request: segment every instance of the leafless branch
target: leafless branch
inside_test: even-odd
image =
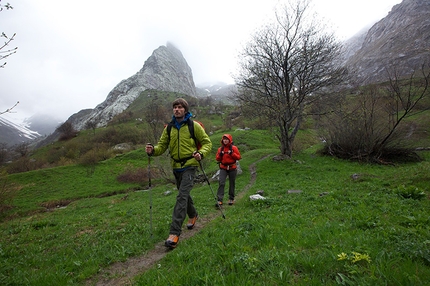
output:
[[[16,107],[19,103],[19,101],[18,101],[14,104],[16,105],[14,105],[10,108],[9,108],[2,112],[0,112],[0,115],[7,113],[12,113],[12,109]]]

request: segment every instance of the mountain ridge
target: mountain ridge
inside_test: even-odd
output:
[[[125,110],[139,95],[143,91],[149,89],[154,89],[164,91],[180,92],[192,96],[196,97],[196,91],[191,68],[188,65],[180,50],[171,44],[167,42],[166,46],[161,46],[153,51],[152,55],[146,60],[142,68],[135,74],[117,84],[109,93],[104,101],[95,107],[88,116],[76,119],[73,126],[78,130],[84,129],[87,122],[93,121],[97,123],[97,127],[104,127],[116,115]]]

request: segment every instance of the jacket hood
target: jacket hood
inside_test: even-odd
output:
[[[223,142],[223,138],[226,137],[228,138],[230,142],[229,143],[227,146],[233,143],[233,140],[232,135],[228,134],[224,134],[222,137],[221,141],[220,141],[222,145],[224,145]]]
[[[188,119],[192,117],[192,113],[190,112],[186,112],[184,116],[184,118],[181,122],[177,122],[177,121],[174,115],[172,115],[172,120],[175,124],[175,126],[178,130],[179,129],[182,123],[187,121]]]

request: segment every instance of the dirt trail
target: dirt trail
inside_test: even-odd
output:
[[[107,268],[102,270],[98,275],[93,277],[87,281],[86,285],[108,286],[131,285],[134,277],[149,269],[164,257],[169,252],[164,245],[164,241],[163,241],[155,245],[155,247],[147,253],[141,256],[131,258],[124,262],[118,262],[113,264]],[[184,231],[181,235],[181,241],[185,240],[195,235],[211,221],[219,215],[217,211],[205,217],[200,218],[192,231]],[[251,176],[250,182],[246,185],[242,191],[237,194],[236,199],[241,199],[246,192],[256,181],[256,162],[252,163],[249,168]],[[259,160],[267,158],[267,156]]]

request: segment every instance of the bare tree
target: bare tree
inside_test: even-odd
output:
[[[93,135],[95,135],[95,131],[97,127],[97,123],[96,120],[92,119],[90,120],[88,120],[85,124],[85,129],[90,130],[88,129],[92,129],[93,131]]]
[[[4,45],[0,45],[0,61],[2,61],[8,57],[16,52],[18,48],[17,47],[10,49],[6,49],[9,45],[14,39],[16,34],[15,33],[10,37],[8,37],[3,31],[0,36],[0,38],[4,38],[7,40],[2,44]],[[8,2],[4,5],[0,4],[0,12],[4,10],[4,9],[8,10],[13,8]],[[4,64],[0,64],[0,68],[4,68],[6,64],[6,62],[2,63]]]
[[[159,103],[163,101],[161,101],[158,95],[154,95],[156,96],[152,96],[150,102],[146,105],[145,110],[145,119],[148,124],[150,133],[149,140],[157,141],[161,135],[164,128],[164,123],[169,119],[168,114],[169,114],[168,109],[163,105]]]
[[[405,160],[415,160],[419,157],[410,146],[415,131],[420,122],[404,120],[407,118],[430,109],[430,68],[429,64],[422,64],[420,76],[416,70],[408,78],[400,78],[395,71],[389,73],[389,81],[386,83],[370,85],[362,88],[352,97],[338,97],[334,111],[319,119],[326,141],[324,152],[337,157],[350,160],[367,161],[381,163],[396,159]]]
[[[276,14],[276,21],[257,31],[242,53],[241,58],[239,76],[235,77],[239,90],[237,97],[241,104],[254,107],[255,112],[272,119],[279,131],[276,136],[280,142],[280,150],[283,155],[291,156],[294,139],[306,114],[306,108],[317,98],[319,93],[325,88],[340,83],[345,70],[340,66],[341,46],[333,34],[324,32],[324,27],[315,22],[313,17],[307,13],[309,6],[309,0],[297,0],[293,4],[285,5]]]
[[[9,152],[7,144],[4,142],[0,142],[0,165],[4,163],[4,161],[5,163],[8,157],[9,153]]]
[[[60,137],[59,140],[61,141],[65,141],[71,139],[76,136],[78,132],[73,126],[71,122],[66,121],[58,127],[57,126],[56,131],[60,133]]]
[[[422,102],[430,97],[430,62],[422,64],[420,72],[421,72],[421,76],[416,76],[416,71],[413,72],[409,78],[405,80],[400,78],[397,72],[395,71],[389,75],[389,86],[387,89],[389,102],[386,106],[387,110],[390,115],[390,126],[389,131],[385,137],[381,142],[379,148],[383,148],[387,142],[397,129],[400,124],[404,119],[424,110],[430,109],[430,106],[426,106],[420,110],[417,108],[418,104]]]
[[[19,144],[18,144],[14,147],[14,151],[20,155],[20,157],[27,157],[30,151],[29,144],[29,142],[23,142]]]

